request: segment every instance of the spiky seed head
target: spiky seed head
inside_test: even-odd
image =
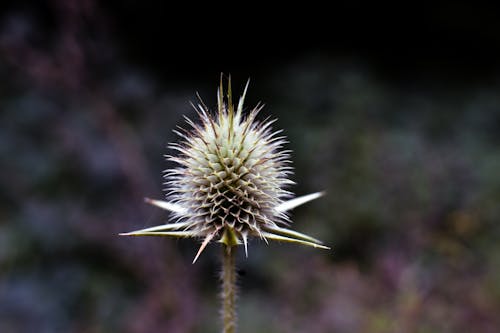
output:
[[[292,184],[288,177],[290,172],[288,151],[280,150],[285,142],[283,137],[270,130],[270,122],[261,123],[254,120],[261,107],[254,108],[246,118],[242,116],[242,99],[239,107],[235,112],[229,93],[227,103],[222,100],[222,85],[219,94],[218,113],[216,117],[212,117],[206,107],[200,104],[198,108],[201,124],[191,123],[192,130],[181,134],[185,140],[179,144],[171,144],[172,148],[181,153],[168,159],[177,163],[179,167],[167,171],[168,187],[171,201],[187,209],[186,213],[176,216],[189,222],[190,230],[201,236],[216,235],[223,236],[224,231],[234,233],[237,239],[242,239],[250,235],[260,235],[261,231],[287,219],[284,213],[276,211],[275,207],[282,203],[284,198],[290,197],[291,193],[285,190],[286,185]]]
[[[280,135],[281,130],[273,131],[271,127],[274,120],[257,121],[256,117],[263,105],[258,105],[245,116],[243,112],[243,104],[248,86],[248,82],[236,108],[232,102],[231,83],[229,78],[227,96],[224,96],[222,77],[218,92],[218,110],[214,116],[200,99],[200,103],[194,106],[200,119],[200,124],[185,118],[191,128],[174,131],[181,137],[181,143],[171,143],[169,147],[178,152],[175,156],[167,155],[168,160],[175,162],[178,166],[165,171],[168,201],[163,201],[147,199],[147,202],[173,212],[172,218],[177,222],[124,234],[125,235],[150,235],[188,237],[196,237],[204,239],[195,260],[211,240],[217,240],[229,246],[244,244],[247,253],[247,239],[252,236],[283,241],[296,242],[316,247],[325,248],[320,241],[306,235],[288,229],[289,217],[287,211],[301,204],[319,197],[323,193],[317,193],[286,201],[293,196],[287,189],[293,182],[288,178],[291,173],[290,160],[290,151],[281,149],[286,142],[285,137]]]

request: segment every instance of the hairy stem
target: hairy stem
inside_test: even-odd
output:
[[[235,263],[236,251],[236,246],[230,246],[223,244],[223,258],[222,281],[222,298],[223,306],[222,304],[223,333],[236,333],[236,311],[235,307],[236,297],[236,267]]]

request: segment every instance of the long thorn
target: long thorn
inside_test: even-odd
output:
[[[208,235],[207,235],[203,242],[202,243],[192,263],[194,264],[197,260],[203,251],[210,241],[215,235],[215,233],[213,233]]]
[[[148,198],[144,198],[144,201],[149,204],[153,205],[166,210],[180,214],[185,214],[187,210],[183,207],[177,204],[165,201],[160,200],[156,200]]]
[[[261,233],[266,237],[273,240],[289,242],[293,243],[297,243],[309,246],[316,248],[319,248],[329,250],[330,248],[326,246],[298,239],[282,236],[266,232]]]
[[[128,233],[134,233],[149,232],[160,231],[173,230],[182,231],[178,229],[181,229],[188,226],[190,222],[180,222],[178,223],[170,223],[162,225],[160,225],[148,228],[138,230],[130,232]]]
[[[245,250],[245,253],[247,259],[248,257],[248,244],[247,235],[246,233],[242,233],[242,238]]]
[[[160,232],[150,232],[132,231],[134,232],[122,233],[118,234],[121,236],[163,236],[182,237],[192,237],[194,236],[193,232],[189,231],[180,231]]]
[[[318,192],[314,193],[302,196],[286,201],[275,207],[275,210],[279,212],[284,212],[292,209],[296,207],[323,196],[326,192]]]
[[[287,236],[293,237],[296,238],[315,243],[320,244],[322,244],[322,241],[302,233],[288,229],[279,227],[277,226],[273,226],[275,227],[266,227],[265,229],[271,233]]]

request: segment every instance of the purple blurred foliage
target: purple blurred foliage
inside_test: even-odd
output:
[[[148,222],[142,197],[146,195],[159,195],[161,175],[152,175],[140,129],[134,129],[131,123],[125,120],[119,109],[131,103],[134,113],[143,114],[145,94],[152,94],[147,79],[136,78],[113,59],[113,48],[108,41],[105,20],[93,1],[56,1],[51,4],[57,27],[50,32],[43,32],[45,26],[32,17],[32,13],[16,12],[5,17],[0,34],[1,70],[9,74],[10,81],[7,92],[2,94],[2,157],[4,168],[1,178],[2,194],[6,202],[1,225],[6,255],[2,256],[0,287],[0,332],[107,331],[138,332],[187,332],[193,327],[197,298],[191,278],[195,275],[195,268],[183,263],[172,242],[119,239],[118,233]],[[155,127],[157,134],[149,137],[159,149],[165,144],[164,132]],[[163,121],[167,129],[174,126],[167,113],[155,120],[149,113],[150,122]],[[156,113],[162,112],[159,97],[153,96],[148,106],[157,108]],[[157,213],[149,222],[161,221],[162,217]],[[126,80],[118,81],[115,72],[126,76]],[[135,123],[146,128],[152,124]]]
[[[277,127],[284,128],[294,153],[298,194],[325,189],[329,195],[294,213],[295,227],[334,245],[331,253],[284,245],[266,245],[253,240],[248,259],[241,257],[241,332],[498,332],[500,328],[500,254],[498,218],[500,213],[499,84],[474,83],[443,87],[436,77],[403,85],[380,76],[367,65],[311,53],[277,66],[260,68],[249,90],[249,101],[257,101],[259,92],[268,106],[261,113],[279,118]],[[182,115],[194,116],[188,103],[199,89],[209,105],[214,105],[217,68],[205,83],[191,77],[179,83],[175,75],[158,75],[129,61],[114,17],[95,1],[53,0],[42,6],[14,7],[1,15],[0,33],[0,95],[0,332],[216,332],[218,323],[216,245],[195,265],[190,264],[197,244],[169,239],[133,239],[117,237],[118,233],[165,222],[168,215],[144,204],[143,196],[162,197],[161,170],[169,166],[162,158],[168,142],[176,139],[171,131],[182,122]]]

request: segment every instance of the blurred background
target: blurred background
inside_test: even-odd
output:
[[[275,127],[284,129],[293,152],[297,196],[324,189],[328,195],[293,212],[294,228],[323,240],[334,249],[328,252],[287,244],[251,242],[249,258],[239,257],[239,332],[499,332],[500,328],[500,25],[497,8],[469,7],[449,0],[431,8],[415,7],[385,9],[361,2],[341,3],[329,9],[287,8],[274,13],[265,8],[175,8],[166,2],[140,1],[55,0],[51,1],[3,1],[0,9],[0,333],[34,332],[219,332],[218,265],[219,246],[211,245],[195,265],[190,264],[199,244],[191,240],[148,238],[120,238],[116,234],[166,222],[169,214],[143,203],[143,197],[163,198],[162,170],[173,166],[164,160],[168,142],[178,140],[171,130],[184,123],[182,116],[197,117],[189,105],[198,90],[207,105],[214,108],[220,72],[233,75],[233,90],[240,93],[250,76],[247,109],[262,101],[267,105],[260,115],[278,117]]]

